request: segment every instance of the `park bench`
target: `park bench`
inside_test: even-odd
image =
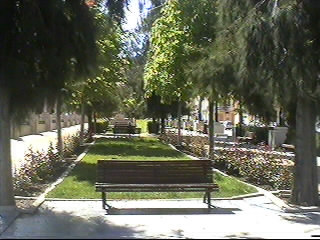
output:
[[[99,160],[97,164],[97,169],[96,192],[101,192],[103,209],[109,208],[111,207],[107,204],[106,193],[113,192],[205,192],[204,199],[204,203],[207,203],[209,209],[212,207],[211,202],[211,192],[216,191],[219,189],[217,184],[213,183],[213,173],[211,160],[198,160],[146,161],[134,161],[112,160]]]
[[[123,120],[125,121],[119,121],[115,122],[113,129],[113,133],[116,134],[140,134],[141,130],[141,128],[137,128],[136,126],[129,121]]]

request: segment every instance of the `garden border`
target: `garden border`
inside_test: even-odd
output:
[[[213,198],[213,200],[239,200],[245,198],[255,197],[260,196],[264,196],[266,197],[282,210],[283,212],[288,213],[299,213],[316,212],[320,212],[320,207],[316,206],[306,207],[294,205],[290,206],[283,200],[274,195],[273,193],[256,186],[249,183],[247,183],[235,178],[235,180],[236,180],[249,186],[256,188],[259,192],[254,194],[249,194],[235,197],[227,198]],[[172,144],[168,144],[170,147],[186,155],[192,159],[199,160],[200,160],[200,158],[190,155],[178,149],[174,146]],[[225,176],[231,177],[230,176],[224,173],[219,170],[214,168],[213,170]]]
[[[14,198],[18,199],[27,200],[31,200],[35,199],[31,207],[31,209],[21,209],[17,208],[17,210],[21,213],[29,214],[33,214],[41,205],[46,199],[45,196],[64,180],[74,168],[86,155],[90,149],[90,147],[94,145],[96,141],[95,139],[93,142],[89,143],[82,144],[82,146],[87,146],[84,151],[80,154],[74,162],[70,165],[68,167],[55,182],[53,182],[50,186],[46,188],[44,192],[37,197],[29,197],[17,196]]]
[[[253,185],[234,178],[237,181],[257,189],[258,192],[257,193],[253,193],[242,195],[237,196],[233,197],[225,198],[211,198],[214,200],[240,200],[246,198],[250,198],[254,197],[263,196],[264,194],[265,193],[261,192],[259,187]],[[200,160],[200,158],[190,155],[187,153],[178,149],[173,145],[172,144],[168,144],[171,148],[177,151],[186,155],[192,159],[195,160]],[[225,173],[215,168],[213,168],[213,171],[218,173],[226,177],[232,177]]]

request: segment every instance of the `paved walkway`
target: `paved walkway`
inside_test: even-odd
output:
[[[243,200],[220,200],[212,201],[216,209],[208,210],[201,200],[167,200],[115,201],[108,202],[115,208],[108,216],[101,207],[101,201],[46,201],[35,215],[21,215],[0,237],[1,238],[101,238],[199,238],[312,238],[312,235],[320,235],[320,213],[290,214],[284,213],[266,197],[256,197]]]
[[[11,139],[11,151],[13,166],[18,167],[24,161],[24,157],[30,148],[34,151],[47,151],[51,142],[54,147],[57,142],[57,130],[52,130],[54,131],[49,131],[38,134],[24,136],[19,138],[19,140]],[[62,128],[62,136],[65,137],[74,135],[80,131],[80,125],[76,125],[70,127]],[[84,127],[87,128],[87,122]]]

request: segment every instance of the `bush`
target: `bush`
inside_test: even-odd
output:
[[[272,187],[276,189],[291,189],[293,178],[292,166],[289,158],[279,154],[275,154],[270,151],[264,151],[258,150],[254,151],[245,149],[235,148],[231,148],[229,149],[225,148],[223,149],[219,149],[215,151],[215,164],[217,168],[223,166],[226,172],[232,175],[237,175],[245,177],[249,182],[260,185],[267,185]]]
[[[78,134],[71,136],[65,137],[63,140],[64,146],[63,151],[64,149],[64,157],[68,157],[72,154],[77,151],[77,150],[80,145],[80,135],[78,132]],[[87,135],[85,134],[84,134],[85,136]]]
[[[147,123],[148,128],[148,132],[151,133],[157,134],[159,133],[160,125],[158,122],[154,121],[150,122]]]
[[[21,167],[14,175],[14,185],[15,193],[19,195],[21,194],[30,193],[38,190],[38,184],[45,183],[53,179],[56,175],[56,173],[60,171],[63,166],[60,161],[56,148],[55,149],[51,143],[47,153],[36,151],[32,151],[31,147],[25,156],[25,162]]]
[[[109,122],[106,120],[99,120],[101,121],[97,121],[96,126],[96,132],[99,133],[105,133],[107,131],[109,126]]]
[[[248,129],[248,131],[253,132],[255,137],[254,140],[255,143],[262,143],[260,142],[268,143],[268,134],[269,128],[267,127],[261,127],[253,126],[249,126]]]
[[[226,143],[214,143],[220,147],[215,149],[213,160],[214,160],[214,167],[226,172],[231,175],[243,177],[248,181],[254,184],[265,186],[269,186],[275,189],[290,189],[292,184],[293,176],[292,168],[293,157],[288,156],[281,152],[277,153],[273,152],[269,146],[264,144],[255,145],[255,149],[243,148],[243,144],[239,143],[227,147]],[[199,157],[208,157],[208,149],[209,142],[207,137],[197,136],[182,136],[182,144],[183,148]],[[177,144],[177,136],[174,132],[160,135],[159,139],[165,142],[175,145]]]
[[[243,124],[241,129],[239,124],[237,124],[236,127],[236,136],[242,136],[240,137],[245,136],[246,130],[247,132],[247,127],[244,125]]]
[[[57,178],[66,167],[71,163],[72,159],[64,158],[65,159],[60,159],[57,149],[57,146],[50,145],[48,151],[44,152],[34,151],[30,148],[25,156],[25,160],[23,165],[19,169],[15,171],[13,180],[15,192],[16,195],[30,195],[35,192],[39,192],[41,189],[41,185],[48,183]],[[64,156],[67,157],[74,153],[80,145],[80,137],[79,133],[73,136],[69,136],[64,138]]]

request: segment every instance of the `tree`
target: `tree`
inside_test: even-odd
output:
[[[187,65],[186,69],[191,69],[191,71],[186,70],[188,78],[193,82],[193,92],[202,97],[208,97],[209,101],[209,134],[208,134],[210,146],[209,147],[209,155],[213,157],[214,145],[214,106],[220,98],[218,88],[216,88],[218,81],[211,76],[209,77],[195,71],[195,66],[206,54],[203,50],[211,44],[216,38],[217,20],[217,8],[216,10],[217,1],[207,0],[196,1],[193,0],[188,1],[179,1],[183,14],[183,21],[189,30],[190,46],[188,49],[188,58],[186,59]]]
[[[125,82],[125,74],[128,63],[129,64],[124,53],[124,39],[123,41],[124,32],[110,16],[103,12],[99,7],[92,10],[95,14],[95,23],[97,31],[97,38],[96,42],[98,50],[97,61],[98,68],[94,75],[86,79],[84,82],[71,85],[69,89],[69,95],[71,96],[70,103],[72,105],[77,109],[82,109],[83,114],[86,113],[89,121],[89,132],[94,134],[94,127],[97,116],[104,117],[109,117],[112,113],[118,109],[120,100],[120,83]]]
[[[288,109],[288,105],[284,99],[290,99],[291,105],[296,98],[296,155],[294,180],[291,201],[297,204],[306,205],[315,205],[319,203],[318,197],[315,146],[315,116],[316,112],[315,105],[319,103],[319,63],[318,59],[320,35],[318,29],[320,20],[317,14],[319,10],[319,3],[315,1],[296,1],[292,0],[284,1],[234,1],[219,1],[219,23],[224,30],[220,33],[220,37],[213,45],[213,51],[219,52],[222,60],[218,60],[218,64],[211,69],[211,74],[219,72],[217,66],[225,69],[230,66],[234,76],[231,86],[235,86],[230,89],[237,98],[241,97],[248,108],[268,117],[269,113],[273,111],[274,101],[277,100],[283,107]],[[225,50],[225,42],[229,42],[232,47]],[[266,112],[259,110],[263,106]]]
[[[161,101],[161,97],[156,95],[154,92],[150,97],[146,98],[147,104],[147,111],[146,116],[148,117],[152,117],[155,122],[156,119],[160,119],[161,123],[161,133],[165,133],[165,119],[170,115],[174,118],[178,117],[177,115],[179,104],[180,106],[179,102],[175,101],[170,103],[171,104],[166,104]],[[181,105],[181,111],[182,115],[185,115],[190,114],[190,110],[188,107],[186,102],[182,102]]]
[[[178,111],[178,142],[180,145],[181,139],[181,103],[189,98],[191,82],[187,80],[184,70],[184,62],[187,55],[187,49],[189,46],[189,33],[184,24],[181,20],[183,16],[180,8],[179,1],[175,0],[169,0],[167,4],[162,11],[162,15],[155,23],[152,29],[151,46],[149,53],[148,61],[146,65],[144,78],[146,83],[146,91],[149,96],[153,93],[161,97],[164,103],[170,103],[177,100],[179,102]]]
[[[53,0],[48,2],[37,0],[29,2],[6,0],[1,2],[0,15],[2,24],[0,28],[0,74],[1,78],[0,91],[0,137],[1,141],[0,148],[0,207],[13,207],[15,203],[13,193],[11,161],[10,156],[10,114],[21,113],[43,104],[45,99],[54,102],[55,96],[65,85],[72,75],[79,76],[87,74],[95,64],[95,52],[94,29],[92,25],[92,16],[84,1],[65,1]]]

